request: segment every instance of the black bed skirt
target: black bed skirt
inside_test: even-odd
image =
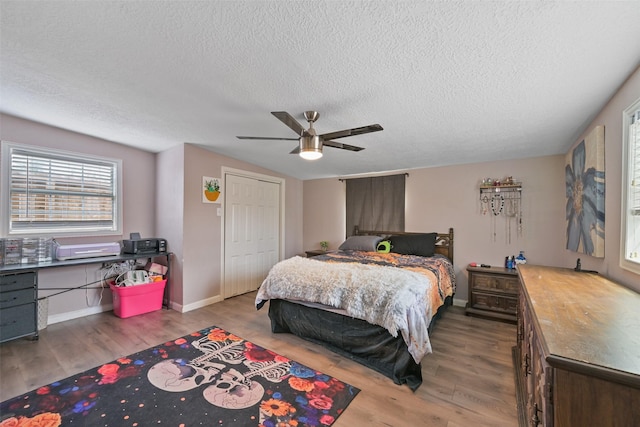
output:
[[[421,364],[416,364],[400,334],[395,338],[385,329],[362,320],[281,300],[270,300],[269,311],[272,333],[290,333],[323,346],[333,351],[379,372],[393,380],[397,385],[406,384],[413,392],[422,384]],[[444,307],[451,304],[452,299],[450,297],[430,323],[430,331]]]

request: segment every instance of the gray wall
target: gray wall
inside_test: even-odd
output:
[[[156,196],[156,155],[154,154],[104,140],[29,121],[6,115],[0,115],[0,139],[8,141],[69,151],[122,159],[123,163],[123,194],[124,200],[123,223],[123,235],[94,237],[56,238],[60,244],[111,242],[122,240],[123,236],[127,239],[130,232],[140,232],[143,237],[154,237],[156,230],[155,200]],[[111,304],[111,293],[108,288],[103,290],[75,290],[49,298],[49,313],[53,321],[76,317],[103,311],[103,306]],[[92,282],[100,278],[99,263],[78,267],[65,267],[41,270],[39,276],[40,296],[47,296],[59,291],[47,291],[46,288],[73,287]]]
[[[518,254],[518,250],[524,250],[529,263],[574,268],[579,257],[584,269],[596,270],[619,283],[640,291],[640,277],[620,267],[622,131],[622,111],[640,97],[640,68],[621,87],[588,127],[578,141],[582,140],[595,126],[605,125],[606,214],[605,235],[605,258],[596,258],[566,250],[565,193],[565,155],[559,155],[517,160],[498,160],[494,162],[409,170],[406,192],[406,231],[446,232],[449,227],[455,227],[455,268],[458,285],[456,298],[460,304],[467,300],[467,279],[466,266],[471,262],[503,265],[505,256]],[[332,249],[336,249],[345,238],[345,185],[336,178],[304,181],[304,249],[318,249],[320,240],[328,240]],[[481,214],[478,200],[480,180],[484,177],[501,178],[512,176],[523,183],[523,233],[521,237],[512,236],[510,244],[505,232],[506,228],[504,219]],[[571,146],[565,141],[557,141],[558,145]],[[493,238],[493,219],[497,237]]]
[[[640,277],[619,267],[622,140],[622,111],[640,97],[640,68],[630,77],[591,123],[580,140],[597,125],[605,125],[606,197],[605,258],[599,259],[565,250],[564,155],[517,160],[410,170],[407,182],[407,204],[406,231],[446,231],[450,226],[455,228],[455,268],[458,281],[457,299],[461,302],[467,299],[466,266],[470,261],[501,265],[505,256],[524,250],[529,262],[572,268],[579,256],[585,269],[594,269],[619,282],[640,291]],[[10,141],[123,159],[124,195],[124,232],[122,236],[58,239],[62,244],[118,241],[134,232],[168,239],[170,251],[175,253],[172,265],[172,300],[177,310],[189,310],[221,299],[221,218],[215,213],[218,205],[201,203],[200,188],[202,176],[221,177],[222,166],[285,178],[285,258],[319,247],[320,240],[327,240],[334,249],[344,240],[344,184],[336,179],[302,181],[260,168],[239,160],[225,157],[191,144],[181,144],[157,155],[119,144],[6,115],[0,115],[0,138]],[[509,175],[523,182],[523,235],[506,239],[504,219],[497,217],[494,240],[492,218],[479,213],[478,184],[483,177],[501,178]],[[108,290],[69,291],[49,299],[50,323],[103,311],[110,307],[111,295]],[[41,270],[40,277],[41,296],[50,295],[46,288],[78,286],[99,279],[98,263],[81,267],[67,267]]]
[[[285,180],[285,231],[284,254],[289,257],[302,251],[302,181],[206,150],[190,144],[180,144],[164,152],[155,154],[108,141],[1,114],[0,139],[8,141],[123,159],[124,201],[123,235],[104,237],[56,238],[61,244],[111,242],[128,238],[130,232],[140,232],[143,237],[162,237],[168,239],[168,249],[172,252],[171,289],[172,307],[184,311],[221,300],[222,218],[216,214],[217,204],[204,204],[201,200],[201,188],[202,176],[221,177],[222,166],[254,173],[279,177]],[[56,322],[109,310],[112,302],[110,289],[75,290],[48,298],[50,323]],[[79,286],[98,280],[100,276],[100,263],[76,267],[60,267],[40,270],[39,277],[40,296],[48,296],[60,291],[46,289]]]

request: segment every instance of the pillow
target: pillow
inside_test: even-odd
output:
[[[338,249],[343,251],[348,250],[366,251],[375,252],[377,249],[377,245],[383,238],[380,236],[352,236],[347,238],[340,246]]]
[[[437,233],[432,233],[413,234],[405,235],[393,235],[389,237],[391,244],[391,251],[396,253],[408,255],[417,255],[427,257],[433,256],[435,252],[435,244],[437,237]]]

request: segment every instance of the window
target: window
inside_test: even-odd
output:
[[[2,236],[39,235],[59,236],[80,235],[121,234],[121,209],[119,205],[121,190],[121,161],[11,143],[2,141]]]
[[[405,221],[405,188],[406,174],[397,175],[346,179],[346,215],[347,237],[352,235],[356,225],[362,230],[393,231],[404,231]]]
[[[622,227],[620,263],[621,267],[640,274],[640,98],[623,113],[623,151],[622,210]]]

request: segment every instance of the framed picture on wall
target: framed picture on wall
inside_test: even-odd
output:
[[[566,207],[567,237],[567,249],[600,258],[604,257],[605,221],[605,172],[604,149],[604,126],[597,126],[581,141],[573,146],[567,153],[565,171],[567,203]]]
[[[220,178],[215,178],[211,177],[203,176],[201,189],[202,193],[202,203],[220,203],[221,188],[220,185]]]

